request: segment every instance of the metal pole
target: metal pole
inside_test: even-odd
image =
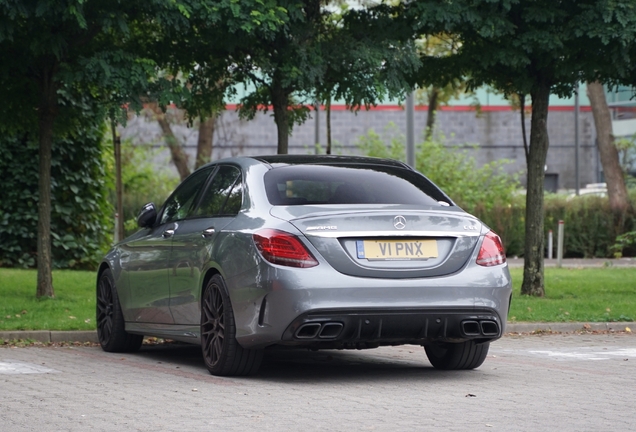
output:
[[[319,102],[316,102],[314,107],[315,115],[315,153],[317,154],[319,153],[320,141],[320,123],[319,118],[320,106]]]
[[[114,244],[119,243],[122,239],[120,238],[119,231],[119,215],[116,211],[114,220],[115,220],[114,240]]]
[[[406,136],[407,140],[406,151],[406,163],[413,168],[415,168],[415,155],[414,132],[414,92],[412,91],[408,93],[406,100],[406,126],[407,132]]]
[[[562,267],[563,252],[564,230],[564,221],[559,219],[558,224],[558,228],[557,251],[557,267]]]
[[[574,118],[575,136],[575,183],[576,196],[580,195],[580,171],[579,150],[580,146],[579,127],[579,113],[580,109],[579,92],[579,85],[577,82],[575,93],[575,114]]]
[[[551,230],[549,230],[548,237],[548,244],[547,257],[548,259],[552,259],[553,257],[553,231]]]
[[[115,241],[118,242],[124,238],[124,230],[123,221],[124,217],[123,208],[123,189],[122,178],[121,155],[121,140],[116,131],[116,123],[113,117],[111,120],[111,129],[114,148],[115,170],[116,182],[116,200],[115,237]]]

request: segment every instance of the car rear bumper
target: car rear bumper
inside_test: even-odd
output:
[[[258,348],[276,344],[320,348],[359,348],[412,343],[423,344],[434,341],[456,341],[465,340],[488,341],[497,339],[504,333],[511,292],[510,276],[506,265],[488,268],[475,266],[463,269],[460,273],[446,277],[396,280],[352,277],[335,272],[321,272],[314,269],[289,270],[279,267],[267,266],[228,281],[237,330],[236,338],[244,348]]]
[[[496,312],[492,310],[448,309],[397,309],[395,310],[353,310],[311,311],[303,314],[294,320],[283,333],[281,344],[322,348],[372,348],[382,345],[407,344],[422,344],[432,341],[449,341],[472,340],[487,342],[501,337],[504,325]]]

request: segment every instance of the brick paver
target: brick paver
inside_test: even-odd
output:
[[[186,346],[145,346],[137,354],[108,354],[95,347],[52,347],[0,348],[0,431],[239,431],[262,430],[291,431],[389,431],[410,430],[496,431],[527,431],[636,430],[633,402],[636,395],[636,336],[627,334],[580,334],[507,336],[493,344],[485,364],[475,371],[447,372],[434,370],[428,362],[422,348],[415,346],[391,347],[365,351],[268,351],[260,375],[248,378],[222,378],[210,376],[204,366],[198,348]]]

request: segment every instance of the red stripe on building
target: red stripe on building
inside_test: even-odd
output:
[[[495,112],[518,111],[518,108],[514,108],[509,105],[489,105],[480,107],[478,111],[485,112]],[[437,109],[440,111],[463,112],[473,111],[477,111],[476,107],[468,105],[454,105],[452,106],[442,106]],[[370,107],[368,111],[404,111],[404,107],[399,105],[379,105]],[[549,111],[560,112],[574,112],[574,106],[562,105],[549,106]],[[350,109],[345,105],[332,105],[332,111],[347,111]],[[422,105],[415,106],[415,111],[428,111],[428,106]],[[226,110],[235,110],[240,106],[237,104],[226,104]],[[591,112],[591,106],[580,106],[580,112]],[[314,110],[314,106],[307,106],[307,109]],[[273,111],[273,107],[269,105],[268,110]],[[358,111],[367,111],[364,107]],[[326,109],[322,105],[321,110]],[[527,108],[528,112],[532,110]]]

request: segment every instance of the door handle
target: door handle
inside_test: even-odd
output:
[[[167,229],[162,233],[162,237],[165,238],[169,238],[173,237],[175,231],[173,230],[175,229]]]
[[[202,237],[207,238],[213,236],[215,232],[215,229],[212,227],[207,229],[202,232]]]

